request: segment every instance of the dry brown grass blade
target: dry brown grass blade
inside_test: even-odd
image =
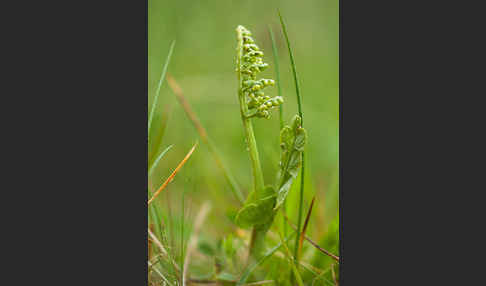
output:
[[[150,229],[149,227],[148,229],[148,233],[150,238],[149,240],[150,242],[150,240],[154,242],[157,247],[158,245],[158,247],[163,255],[166,256],[167,256],[167,251],[163,246],[162,244],[153,233]]]
[[[180,273],[180,268],[170,256],[166,249],[165,248],[160,241],[150,229],[148,227],[149,241],[155,244],[160,250],[163,258],[171,262],[171,263],[177,272]],[[149,262],[150,264],[150,260],[149,258]]]
[[[318,244],[311,240],[308,236],[304,236],[304,238],[316,248],[323,253],[329,256],[335,260],[339,262],[340,258],[337,256],[319,246]],[[297,229],[295,225],[292,223],[291,223],[289,219],[285,213],[283,213],[283,215],[288,224],[295,230]]]
[[[187,273],[192,252],[196,249],[197,244],[197,240],[203,223],[205,219],[211,208],[211,205],[209,201],[206,201],[197,213],[195,222],[194,223],[194,229],[187,246],[187,251],[185,256],[183,269],[182,280],[182,285],[185,286],[187,278]]]
[[[148,239],[148,259],[149,261],[152,260],[152,243],[151,239]],[[153,224],[150,224],[149,227],[149,231],[153,233]]]
[[[302,231],[300,235],[299,242],[299,253],[301,253],[302,248],[305,235],[305,234],[308,224],[313,207],[315,199],[315,196],[314,196],[311,202],[310,207],[306,216],[306,217]]]
[[[183,94],[182,88],[181,88],[173,77],[168,73],[166,77],[168,83],[170,88],[172,89],[177,98],[190,120],[192,121],[203,142],[207,144],[208,142],[207,132],[206,131],[193,111],[185,98]]]
[[[183,159],[172,173],[162,185],[154,194],[150,200],[149,198],[148,205],[162,192],[162,190],[172,181],[176,174],[180,169],[186,162],[192,154],[195,149],[197,145],[197,143],[196,143],[187,154],[184,159]]]
[[[217,151],[215,146],[209,138],[205,129],[198,118],[188,102],[184,96],[182,89],[174,78],[168,72],[166,78],[170,87],[189,118],[193,124],[201,139],[208,147],[213,157],[215,162],[222,171],[224,176],[238,200],[243,204],[244,198],[242,192],[233,176],[229,170],[223,162]]]
[[[164,285],[166,282],[169,286],[170,285],[168,280],[157,268],[153,267],[154,264],[149,261],[147,261],[148,263],[149,269],[150,269],[156,272],[165,282]]]

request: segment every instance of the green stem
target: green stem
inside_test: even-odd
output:
[[[243,43],[242,36],[238,34],[237,66],[238,88],[238,92],[240,107],[241,116],[245,132],[246,141],[251,160],[253,175],[255,192],[263,191],[264,183],[263,175],[259,159],[259,156],[255,137],[251,120],[252,119],[245,117],[248,112],[245,95],[243,91],[243,82],[240,69],[241,69],[241,63],[243,52]]]
[[[261,257],[263,254],[265,250],[265,237],[268,230],[268,228],[264,227],[263,229],[261,225],[259,226],[255,226],[252,231],[251,238],[251,242],[250,242],[248,262],[250,262],[253,258],[253,260],[258,261]]]
[[[246,101],[245,94],[243,91],[243,80],[241,74],[241,64],[243,53],[243,39],[241,34],[238,34],[237,57],[238,95],[239,99],[241,116],[245,132],[245,136],[251,162],[254,184],[254,193],[257,198],[264,188],[264,180],[257,147],[256,139],[254,133],[251,119],[246,117],[248,113],[248,107]],[[251,238],[249,253],[249,260],[259,258],[263,252],[264,248],[264,239],[268,228],[254,227]]]
[[[256,193],[262,191],[264,186],[264,182],[263,175],[260,163],[258,150],[251,120],[250,118],[246,118],[245,114],[247,113],[248,109],[246,105],[244,94],[240,90],[240,99],[241,113],[245,134],[246,141],[249,153],[252,166],[253,177],[254,181],[254,188]],[[241,85],[241,79],[240,81],[240,87]]]

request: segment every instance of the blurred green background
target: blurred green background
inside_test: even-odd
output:
[[[317,242],[336,241],[337,237],[326,236],[329,226],[338,215],[339,91],[339,0],[288,1],[230,1],[148,0],[148,72],[149,106],[153,105],[153,98],[171,42],[176,39],[174,52],[168,70],[182,87],[184,94],[219,150],[221,155],[243,190],[247,192],[251,185],[250,161],[245,147],[244,136],[239,110],[235,69],[236,27],[240,24],[252,31],[257,44],[265,53],[264,61],[271,65],[261,76],[275,79],[272,49],[268,26],[272,26],[276,39],[280,61],[281,82],[284,100],[284,117],[287,123],[297,111],[295,89],[287,49],[279,23],[277,9],[281,11],[288,27],[289,36],[293,50],[303,97],[304,126],[308,133],[306,183],[304,207],[306,212],[313,195],[317,196],[308,232]],[[189,215],[194,214],[202,201],[210,199],[213,207],[204,231],[204,236],[219,238],[235,228],[225,216],[229,210],[239,206],[207,148],[202,142],[167,83],[164,81],[160,94],[159,103],[154,120],[154,137],[156,137],[163,116],[168,116],[168,125],[160,146],[151,143],[149,147],[151,151],[173,145],[155,172],[151,183],[156,188],[164,181],[196,141],[200,143],[195,152],[157,202],[161,204],[168,200],[176,210],[182,190],[186,190],[186,197],[189,201]],[[279,159],[279,130],[278,111],[274,110],[270,120],[260,119],[253,120],[266,183],[274,183]],[[288,211],[291,218],[295,221],[298,180],[290,192]],[[265,90],[270,95],[277,95],[277,87]]]

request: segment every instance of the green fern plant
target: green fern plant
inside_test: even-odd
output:
[[[283,103],[283,98],[280,96],[270,97],[263,92],[266,87],[275,85],[274,79],[258,79],[258,74],[269,66],[263,60],[264,53],[255,43],[250,31],[241,25],[236,28],[237,37],[236,68],[238,83],[238,95],[245,136],[251,162],[253,178],[253,189],[248,196],[243,206],[238,212],[235,220],[237,225],[244,228],[253,228],[252,233],[249,252],[249,259],[257,260],[261,258],[265,248],[265,236],[272,224],[277,211],[285,200],[291,185],[297,174],[302,162],[301,156],[306,140],[306,133],[301,125],[302,121],[300,116],[295,115],[290,126],[285,126],[281,129],[280,142],[282,150],[280,165],[276,183],[272,185],[265,185],[252,123],[251,119],[258,118],[269,119],[271,110]]]

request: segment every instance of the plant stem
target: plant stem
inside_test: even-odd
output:
[[[248,263],[252,260],[256,260],[260,259],[263,254],[265,250],[265,237],[268,230],[268,228],[262,228],[262,226],[255,226],[252,231],[251,238],[251,240],[249,250]]]
[[[264,184],[263,176],[261,167],[259,159],[259,155],[258,151],[255,137],[251,120],[250,118],[246,118],[245,114],[249,111],[246,105],[244,93],[241,91],[242,87],[242,82],[239,74],[238,73],[239,86],[239,95],[240,107],[241,115],[245,132],[245,136],[248,149],[252,166],[253,177],[254,181],[254,188],[256,193],[263,190]]]
[[[243,39],[241,33],[238,33],[237,58],[237,62],[238,94],[239,99],[241,116],[245,132],[246,142],[250,157],[254,183],[254,193],[257,199],[259,197],[259,193],[263,192],[264,186],[264,180],[262,171],[255,137],[251,120],[252,119],[245,117],[248,112],[248,107],[246,101],[245,94],[243,91],[243,80],[241,74],[241,64],[243,53]],[[261,255],[264,249],[264,238],[268,228],[254,227],[252,231],[249,253],[248,259],[258,259]]]
[[[245,132],[245,136],[247,145],[251,160],[254,183],[254,188],[256,193],[261,192],[264,186],[264,181],[258,153],[257,146],[252,124],[251,119],[246,117],[246,115],[248,112],[245,95],[243,91],[243,84],[240,70],[243,51],[241,35],[238,35],[239,39],[238,40],[237,63],[238,91],[238,95],[239,99],[241,116]]]

